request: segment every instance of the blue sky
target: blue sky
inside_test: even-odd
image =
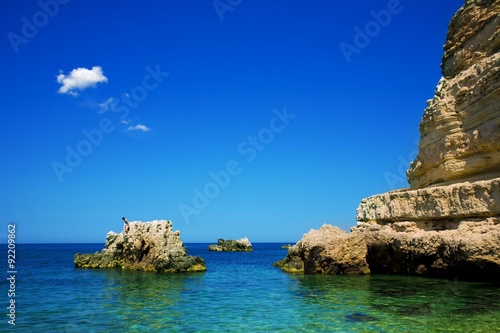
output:
[[[2,110],[0,155],[2,159],[0,217],[0,241],[6,241],[7,225],[16,222],[18,242],[104,242],[107,231],[121,231],[123,215],[132,220],[171,219],[184,242],[214,242],[219,238],[249,237],[252,242],[295,242],[307,231],[328,222],[347,230],[355,224],[355,210],[363,197],[407,186],[404,173],[415,154],[419,137],[418,123],[441,75],[439,66],[449,20],[464,0],[434,1],[427,0],[351,1],[187,1],[89,1],[74,0],[2,1],[0,14],[2,70],[4,83],[0,98]]]

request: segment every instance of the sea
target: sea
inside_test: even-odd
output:
[[[207,267],[206,273],[163,274],[105,269],[95,270],[74,268],[73,254],[100,251],[104,244],[16,244],[15,266],[8,267],[6,245],[2,245],[6,254],[0,263],[5,277],[0,284],[0,300],[3,313],[0,324],[0,332],[244,332],[500,332],[500,288],[498,284],[404,276],[373,275],[369,276],[345,276],[288,274],[273,266],[274,262],[285,257],[287,252],[280,243],[255,243],[253,252],[208,252],[208,244],[186,243],[188,253],[205,259]]]

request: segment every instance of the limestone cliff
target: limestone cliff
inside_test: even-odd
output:
[[[411,189],[416,189],[436,184],[446,184],[454,182],[462,182],[466,180],[489,179],[500,177],[500,28],[500,0],[475,0],[467,2],[451,20],[441,65],[443,76],[436,89],[434,97],[429,101],[420,124],[421,138],[418,155],[412,163],[407,173]]]
[[[106,237],[105,247],[101,252],[97,252],[93,254],[76,254],[74,258],[75,267],[86,268],[119,268],[131,270],[151,271],[168,273],[183,272],[198,272],[206,270],[205,261],[201,258],[187,255],[186,249],[181,240],[179,231],[172,232],[172,225],[171,221],[161,220],[157,220],[149,222],[142,222],[138,221],[129,223],[129,230],[119,233],[109,232]]]
[[[452,278],[464,278],[478,280],[488,280],[500,282],[500,218],[469,218],[458,221],[420,222],[410,221],[389,223],[385,224],[381,223],[360,222],[351,232],[356,235],[363,235],[368,247],[367,262],[372,273],[387,273],[423,275]]]
[[[465,218],[486,218],[500,216],[500,177],[492,180],[457,183],[446,186],[435,186],[417,190],[402,190],[389,192],[363,199],[358,207],[356,214],[356,220],[363,222],[374,222],[378,223],[406,221],[420,221],[424,222],[441,221],[458,221]]]
[[[411,189],[390,192],[363,199],[357,210],[358,225],[351,229],[353,233],[364,235],[368,246],[367,261],[372,272],[462,276],[471,278],[500,280],[500,29],[500,0],[468,1],[451,20],[441,65],[443,76],[436,89],[434,98],[429,101],[420,125],[421,137],[418,154],[407,172]]]
[[[500,0],[467,0],[451,20],[441,65],[443,76],[436,88],[434,98],[429,101],[420,124],[421,140],[419,144],[419,153],[407,172],[410,189],[399,190],[373,196],[362,200],[356,212],[357,224],[351,231],[349,238],[332,236],[326,227],[314,232],[322,232],[323,238],[319,245],[309,241],[307,235],[289,250],[288,257],[278,263],[282,268],[307,272],[337,273],[322,268],[324,262],[333,267],[348,257],[359,264],[359,244],[366,244],[366,262],[371,273],[390,273],[456,277],[500,281],[500,22]],[[334,245],[345,250],[345,256],[325,255],[325,249]],[[358,245],[351,248],[350,242]],[[311,244],[304,247],[304,241]]]

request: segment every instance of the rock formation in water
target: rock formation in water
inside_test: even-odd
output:
[[[488,0],[476,1],[467,0],[465,4],[453,17],[450,24],[442,64],[443,77],[438,84],[434,98],[429,101],[420,125],[421,137],[418,154],[407,172],[410,189],[397,190],[363,199],[357,210],[357,225],[352,229],[349,237],[363,239],[367,247],[366,260],[371,273],[389,273],[457,277],[500,281],[500,28],[500,0]],[[324,270],[319,263],[326,260],[338,260],[331,256],[325,256],[323,249],[336,244],[341,247],[347,244],[346,240],[331,237],[323,230],[325,240],[312,252],[302,245],[307,235],[289,251],[287,258],[292,268],[300,269],[302,261],[304,272],[317,272],[336,273],[336,270]],[[347,247],[345,256],[358,253],[360,249]]]
[[[336,227],[325,224],[318,230],[311,230],[303,236],[303,238],[293,246],[289,248],[287,257],[282,260],[275,263],[274,265],[288,272],[303,272],[311,274],[317,273],[328,274],[369,274],[370,272],[366,259],[367,253],[367,245],[365,239],[356,235],[347,233]]]
[[[249,252],[254,250],[253,249],[252,245],[250,242],[247,237],[245,237],[238,240],[230,240],[218,239],[218,243],[209,245],[208,250],[211,251],[228,251],[232,252],[237,251]]]
[[[161,220],[157,220],[149,222],[128,222],[129,228],[128,232],[124,231],[118,234],[113,232],[109,232],[106,237],[105,247],[101,252],[97,252],[93,254],[76,254],[74,258],[75,267],[86,268],[119,268],[130,270],[152,271],[165,273],[188,272],[199,272],[206,271],[205,261],[201,258],[187,255],[186,249],[181,240],[179,231],[172,232],[172,225],[171,221]]]

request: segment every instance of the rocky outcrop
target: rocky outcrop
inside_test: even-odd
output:
[[[361,201],[356,216],[358,223],[351,231],[350,237],[357,240],[362,239],[367,248],[365,259],[370,271],[374,273],[411,274],[450,277],[462,277],[500,282],[500,29],[500,0],[467,0],[451,21],[442,62],[443,77],[438,84],[433,99],[429,100],[420,125],[421,138],[418,155],[407,171],[410,188],[372,196]],[[297,243],[279,265],[308,273],[330,271],[321,269],[307,269],[307,265],[325,260],[323,249],[340,242],[327,235],[330,229],[323,227],[317,231],[323,233],[323,239],[313,247],[320,250],[307,250],[301,244],[307,237]],[[329,266],[344,259],[329,255]],[[346,255],[359,252],[346,247]]]
[[[76,254],[74,258],[75,266],[81,268],[119,268],[130,270],[152,271],[166,273],[189,272],[201,272],[206,270],[205,262],[202,258],[187,255],[186,249],[181,240],[179,231],[172,232],[172,225],[171,221],[161,220],[157,220],[149,222],[129,222],[129,228],[128,233],[124,231],[118,234],[113,232],[109,232],[106,237],[105,247],[101,252],[97,252],[93,254]]]
[[[372,273],[386,273],[421,275],[452,278],[458,277],[467,279],[500,281],[500,218],[472,218],[454,221],[439,221],[429,222],[413,221],[388,223],[360,222],[352,230],[352,234],[363,235],[368,247],[368,251],[366,259]]]
[[[405,190],[393,191],[363,199],[358,207],[356,214],[356,220],[364,222],[377,222],[375,223],[406,221],[446,221],[480,217],[485,218],[500,216],[500,177],[492,180],[458,183],[446,186],[437,186],[416,190]]]
[[[367,261],[372,272],[415,274],[457,277],[500,281],[500,30],[500,0],[467,1],[450,22],[442,65],[443,76],[436,89],[434,98],[429,101],[420,125],[421,137],[418,154],[407,172],[410,189],[394,191],[363,199],[357,210],[358,225],[352,229],[352,233],[364,235],[368,248]]]
[[[391,273],[425,275],[441,277],[463,277],[471,279],[500,281],[500,177],[492,180],[458,183],[446,186],[436,186],[415,190],[395,191],[363,199],[357,210],[358,225],[351,229],[352,233],[363,234],[366,240],[368,248],[367,261],[372,273]]]
[[[274,265],[288,272],[303,272],[309,274],[369,274],[370,272],[366,259],[367,253],[367,245],[365,239],[357,234],[349,234],[336,227],[326,224],[318,230],[311,230],[304,235],[302,239],[289,249],[287,257],[282,260],[275,263]]]
[[[239,251],[248,252],[253,251],[253,249],[252,245],[248,239],[249,238],[245,237],[238,240],[230,240],[218,239],[218,243],[209,245],[208,250],[211,251],[228,251],[232,252]]]
[[[443,76],[436,89],[434,97],[429,101],[420,125],[421,138],[418,154],[407,173],[411,189],[419,189],[430,185],[489,179],[500,177],[500,29],[500,0],[468,0],[451,20],[441,65]]]

